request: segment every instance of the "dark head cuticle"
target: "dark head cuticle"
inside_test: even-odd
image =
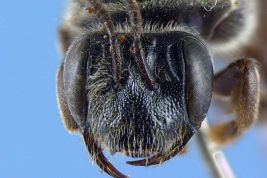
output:
[[[124,7],[116,18],[116,13],[109,9],[107,2],[112,3],[114,1],[82,0],[83,5],[90,5],[89,13],[97,13],[95,18],[104,28],[89,32],[79,40],[87,45],[86,55],[80,55],[85,53],[85,49],[78,48],[75,53],[80,53],[75,58],[79,64],[79,69],[70,62],[73,70],[69,70],[69,78],[74,76],[81,80],[77,85],[71,86],[75,96],[66,92],[67,96],[74,100],[68,100],[68,106],[76,106],[70,108],[71,113],[76,113],[74,120],[78,123],[84,136],[89,137],[92,145],[98,145],[98,152],[93,150],[86,142],[88,150],[99,167],[106,167],[96,161],[104,148],[112,154],[119,152],[131,157],[145,157],[149,160],[148,156],[161,155],[157,160],[147,166],[162,163],[178,154],[185,146],[197,129],[199,129],[209,106],[212,89],[212,83],[213,71],[210,57],[205,47],[198,38],[193,36],[190,32],[179,31],[174,28],[177,23],[168,23],[178,19],[179,12],[174,9],[163,8],[153,11],[144,9],[134,0],[122,0]],[[125,31],[117,31],[124,23],[123,19],[127,24]],[[151,21],[151,29],[146,31],[145,26]],[[169,11],[161,17],[158,12]],[[157,18],[170,21],[161,23]],[[70,51],[76,49],[72,44]],[[79,105],[77,101],[85,101]],[[169,31],[164,28],[169,25]],[[79,78],[76,72],[83,77]],[[86,63],[85,67],[80,62]],[[68,53],[67,58],[72,55]],[[85,83],[80,78],[84,79]]]

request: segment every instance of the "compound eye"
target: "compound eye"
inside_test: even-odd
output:
[[[183,47],[183,52],[185,64],[185,68],[186,78],[185,83],[187,112],[190,120],[192,124],[196,126],[200,126],[206,115],[209,108],[212,94],[213,86],[213,68],[211,58],[208,52],[203,44],[197,39],[193,37],[185,37]]]
[[[66,56],[63,74],[64,90],[68,106],[72,116],[79,126],[83,127],[86,121],[87,111],[87,102],[86,83],[87,65],[90,43],[89,39],[85,35],[74,42],[70,47],[68,52]]]

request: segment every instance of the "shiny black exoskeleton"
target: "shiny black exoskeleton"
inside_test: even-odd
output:
[[[185,146],[204,120],[210,105],[213,89],[218,93],[230,98],[237,116],[235,120],[213,127],[210,134],[217,142],[225,143],[238,137],[241,133],[249,128],[256,121],[259,104],[259,75],[255,61],[248,59],[240,59],[230,65],[219,73],[214,76],[211,53],[208,49],[208,43],[223,43],[238,44],[231,38],[223,37],[225,31],[236,36],[241,32],[247,37],[249,29],[243,22],[239,19],[247,20],[244,11],[247,0],[239,4],[228,0],[211,1],[193,0],[147,0],[143,1],[127,0],[118,1],[100,0],[73,0],[69,11],[71,15],[67,22],[60,30],[62,48],[65,53],[57,75],[57,97],[63,123],[69,132],[79,131],[94,162],[105,172],[111,176],[120,178],[126,176],[120,173],[106,158],[103,153],[103,148],[111,154],[119,152],[130,157],[145,157],[143,160],[127,162],[129,164],[137,166],[148,166],[162,163],[177,155]],[[231,25],[233,21],[238,23]]]
[[[108,39],[105,39],[106,34],[98,33],[83,36],[72,45],[67,55],[64,68],[64,86],[68,105],[73,117],[80,127],[83,132],[88,132],[94,135],[100,143],[112,153],[117,152],[125,152],[128,156],[135,157],[144,157],[149,156],[153,153],[158,152],[162,154],[169,154],[173,149],[178,147],[177,153],[184,147],[204,119],[209,107],[212,93],[213,73],[212,63],[209,55],[204,45],[196,38],[189,34],[182,32],[171,32],[162,34],[142,34],[141,41],[148,63],[155,76],[157,89],[150,89],[146,84],[146,82],[140,73],[131,51],[132,40],[131,35],[127,35],[120,45],[122,50],[123,66],[122,80],[120,88],[113,89],[112,70],[110,66],[111,60],[109,49],[110,45]]]

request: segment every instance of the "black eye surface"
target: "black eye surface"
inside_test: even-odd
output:
[[[79,126],[81,127],[85,124],[87,115],[87,101],[86,96],[87,98],[86,87],[86,79],[87,71],[88,53],[90,46],[90,40],[85,36],[77,40],[71,45],[66,57],[63,74],[65,75],[63,79],[64,83],[64,87],[67,103],[72,116]]]
[[[209,108],[212,94],[213,82],[213,69],[211,59],[209,54],[203,44],[196,39],[197,38],[188,37],[184,39],[183,51],[185,62],[186,84],[186,99],[187,107],[189,118],[192,123],[196,125],[200,125],[204,119]]]

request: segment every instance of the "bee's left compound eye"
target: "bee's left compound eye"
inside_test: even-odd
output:
[[[185,63],[185,68],[186,78],[185,82],[186,98],[186,102],[189,119],[194,125],[199,126],[204,119],[209,108],[212,94],[213,84],[213,70],[211,58],[208,52],[203,44],[197,39],[193,37],[185,37],[183,44],[183,55]]]

